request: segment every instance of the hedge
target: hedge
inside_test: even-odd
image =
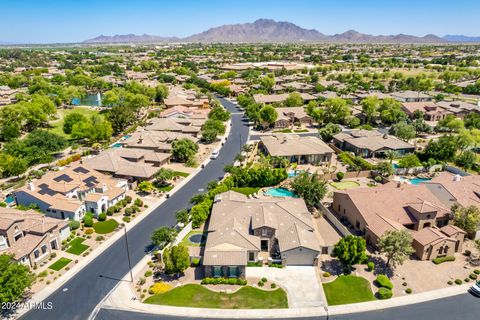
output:
[[[392,290],[384,287],[380,287],[378,291],[378,298],[383,300],[384,299],[390,299],[393,295]]]
[[[206,285],[210,284],[215,285],[219,284],[234,285],[242,285],[242,286],[247,284],[247,280],[239,278],[211,278],[207,277],[207,278],[202,279],[201,284]]]
[[[377,276],[376,280],[379,286],[391,290],[393,289],[393,285],[387,276],[382,274]]]
[[[444,262],[451,261],[455,261],[455,257],[451,256],[444,256],[446,257],[442,257],[433,259],[432,260],[433,263],[438,265],[439,264],[443,263]]]

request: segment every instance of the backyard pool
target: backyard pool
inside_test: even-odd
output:
[[[410,179],[403,177],[402,178],[401,176],[400,181],[407,181],[411,183],[409,184],[416,185],[417,185],[424,182],[429,181],[432,179],[430,178],[422,178],[418,177]]]
[[[120,143],[114,143],[116,144],[112,144],[111,147],[114,148],[118,148],[122,147],[122,144]]]
[[[305,172],[304,170],[291,170],[289,171],[288,172],[288,177],[290,178],[295,177]]]
[[[283,188],[269,188],[265,193],[265,195],[267,195],[275,197],[297,197],[295,194],[287,189]]]

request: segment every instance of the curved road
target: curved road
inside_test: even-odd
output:
[[[37,320],[53,319],[58,320],[87,319],[97,305],[128,272],[129,268],[126,253],[125,241],[122,237],[105,250],[59,289],[49,296],[45,301],[52,302],[53,310],[32,310],[22,316],[21,319]],[[210,162],[207,166],[163,203],[128,232],[129,245],[132,265],[138,263],[145,255],[147,247],[150,243],[150,236],[155,229],[163,225],[172,226],[176,223],[175,212],[190,205],[188,201],[194,195],[200,193],[199,189],[205,188],[209,181],[223,177],[224,173],[224,166],[233,162],[234,158],[240,151],[241,147],[248,140],[248,128],[247,123],[242,121],[243,115],[233,102],[224,99],[220,99],[222,103],[232,114],[232,126],[230,134],[217,159]]]

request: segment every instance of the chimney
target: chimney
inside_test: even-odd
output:
[[[141,143],[139,144],[143,143],[143,135],[140,135],[139,138],[138,143]]]
[[[398,181],[397,184],[397,188],[401,188],[401,181]]]
[[[34,182],[29,182],[28,185],[28,190],[33,191],[35,191],[35,187],[33,183]]]

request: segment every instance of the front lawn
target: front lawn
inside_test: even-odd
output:
[[[247,196],[258,192],[260,188],[247,187],[243,187],[241,188],[232,188],[232,191],[238,192],[243,194]]]
[[[340,190],[345,190],[347,189],[359,187],[361,185],[357,182],[353,181],[343,181],[339,182],[332,182],[329,184],[335,188],[335,189]]]
[[[173,172],[174,176],[187,177],[189,176],[189,173],[179,171],[175,171]]]
[[[156,186],[156,189],[161,192],[167,192],[171,191],[174,187],[173,185],[167,185],[163,186]]]
[[[107,234],[112,232],[117,228],[118,224],[118,222],[117,221],[113,219],[108,219],[110,220],[100,221],[93,224],[93,228],[97,234]]]
[[[331,282],[322,284],[327,299],[328,305],[333,305],[348,304],[376,300],[371,290],[370,282],[366,278],[349,275],[341,275]]]
[[[68,253],[69,253],[76,255],[80,255],[81,254],[89,248],[89,246],[88,245],[84,245],[83,243],[86,239],[85,238],[77,237],[76,238],[71,241],[70,240],[69,247],[66,251]]]
[[[62,257],[48,267],[48,268],[53,270],[58,271],[62,269],[72,261],[71,259],[66,258]]]
[[[229,294],[222,292],[215,292],[197,284],[188,284],[176,288],[165,293],[151,296],[143,302],[153,304],[186,307],[209,308],[226,309],[269,309],[288,308],[288,303],[287,296],[284,290],[280,288],[272,291],[261,290],[250,286],[243,287],[234,293]]]
[[[186,246],[204,246],[206,241],[207,233],[202,231],[194,230],[192,231],[191,231],[186,235],[182,241],[182,245],[183,244]],[[191,236],[195,236],[193,235],[199,235],[203,236],[201,242],[192,242],[190,239]]]

